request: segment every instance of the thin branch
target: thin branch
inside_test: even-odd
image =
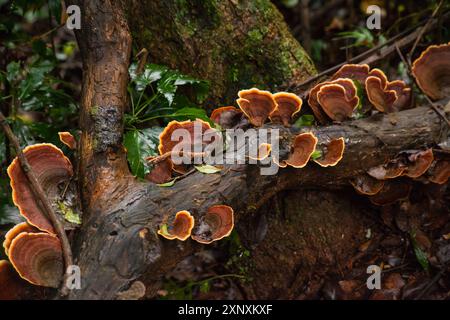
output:
[[[57,215],[53,209],[29,163],[26,158],[20,146],[18,138],[16,137],[2,112],[0,112],[0,125],[15,151],[17,155],[20,164],[25,175],[29,181],[31,189],[36,197],[37,203],[51,222],[61,242],[66,271],[69,266],[73,264],[72,254],[70,244],[62,224],[57,217]],[[62,283],[60,292],[63,296],[67,295],[67,287],[65,284],[67,275],[64,271],[65,276]]]

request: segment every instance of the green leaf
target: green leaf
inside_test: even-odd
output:
[[[76,213],[70,208],[63,203],[62,202],[58,202],[58,206],[64,217],[66,221],[76,224],[80,225],[82,223],[80,215]]]
[[[141,91],[154,82],[161,79],[168,70],[168,68],[164,66],[153,64],[149,64],[145,65],[144,70],[140,74],[136,74],[137,63],[133,63],[129,69],[129,73],[133,83],[135,83],[137,91]]]
[[[173,186],[176,180],[177,180],[176,178],[168,182],[160,184],[157,184],[157,186],[164,187],[169,187]]]
[[[414,252],[417,260],[423,269],[427,272],[429,272],[430,268],[428,259],[427,255],[420,247],[417,242],[415,238],[415,232],[411,232],[411,238]]]
[[[142,178],[149,172],[149,168],[145,159],[150,156],[154,156],[158,154],[157,149],[159,142],[159,134],[162,132],[162,128],[158,127],[154,127],[141,130],[132,130],[127,132],[124,137],[124,145],[127,150],[127,157],[132,173],[136,176]]]
[[[312,115],[302,115],[294,124],[295,127],[311,126],[314,124],[314,116]]]
[[[210,290],[210,282],[208,281],[203,281],[200,286],[200,292],[203,293],[208,293]]]
[[[211,174],[216,173],[221,171],[221,169],[217,167],[210,165],[201,165],[199,166],[195,166],[196,169],[200,172],[207,174]]]
[[[322,157],[322,152],[319,150],[315,150],[311,155],[310,159],[311,158],[313,160],[314,160],[318,159]]]
[[[7,77],[8,82],[10,82],[10,83],[18,77],[20,69],[20,63],[15,61],[13,61],[8,64],[6,68],[7,74],[6,79]]]

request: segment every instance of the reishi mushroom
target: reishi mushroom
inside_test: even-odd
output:
[[[26,222],[23,222],[16,225],[6,233],[4,243],[3,241],[3,246],[5,250],[6,255],[8,255],[8,251],[12,241],[18,235],[23,232],[38,232],[38,229],[32,226]]]
[[[194,218],[189,211],[183,210],[178,212],[177,212],[172,222],[168,224],[167,222],[162,223],[157,233],[168,240],[172,240],[177,239],[183,241],[187,240],[191,235],[192,230],[194,226]]]
[[[13,239],[9,248],[9,258],[12,264],[22,278],[35,285],[49,287],[57,288],[62,279],[63,273],[63,261],[61,244],[59,239],[54,235],[46,233],[32,233],[22,232]]]
[[[74,150],[77,148],[77,142],[73,136],[70,132],[58,132],[59,138],[61,142],[71,149]]]
[[[26,147],[23,152],[39,182],[51,203],[55,204],[61,195],[60,186],[68,183],[73,174],[73,169],[69,160],[60,149],[51,144],[44,143]],[[28,223],[36,227],[41,230],[54,234],[54,230],[51,224],[39,207],[36,200],[27,178],[24,173],[18,159],[16,157],[9,166],[7,171],[11,181],[10,182],[12,190],[12,198],[14,203],[19,209],[21,215],[25,217]]]
[[[322,150],[322,156],[317,159],[312,160],[320,165],[320,166],[325,167],[334,166],[338,164],[341,159],[342,159],[345,147],[345,142],[343,137],[338,138],[330,140]]]
[[[429,46],[426,50],[421,53],[420,57],[415,60],[412,66],[412,73],[415,78],[418,85],[427,96],[434,100],[442,99],[450,95],[450,43],[445,44]]]
[[[292,119],[301,109],[303,102],[301,98],[296,95],[292,93],[284,92],[280,92],[273,94],[273,98],[274,98],[277,106],[273,112],[269,115],[269,119],[273,122],[280,122],[286,127],[290,127]]]
[[[243,112],[249,119],[250,123],[255,126],[258,127],[262,126],[269,117],[271,113],[275,110],[277,105],[273,96],[269,91],[260,90],[256,88],[254,88],[247,90],[242,90],[238,92],[239,99],[236,100],[240,108]]]
[[[305,132],[307,133],[302,133],[296,136],[291,146],[291,152],[286,160],[284,160],[285,164],[286,164],[295,168],[303,168],[308,162],[311,156],[315,150],[318,140],[316,136],[311,132]]]
[[[209,244],[213,242],[221,239],[230,235],[234,227],[234,213],[233,209],[229,206],[225,205],[215,205],[210,207],[209,207],[205,215],[200,219],[200,225],[196,228],[195,233],[191,236],[193,240],[203,244]]]

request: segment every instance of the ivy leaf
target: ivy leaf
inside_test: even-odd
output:
[[[311,126],[314,124],[314,116],[312,115],[304,115],[300,117],[294,124],[295,127]]]
[[[216,173],[221,171],[221,169],[217,167],[210,165],[202,165],[200,166],[195,166],[196,169],[200,172],[207,174],[211,174]]]
[[[127,132],[124,137],[124,145],[127,150],[127,157],[132,173],[136,176],[142,178],[149,172],[149,168],[145,159],[150,156],[154,156],[158,154],[157,149],[159,142],[159,134],[162,132],[162,128],[158,127],[154,127],[141,130],[132,130]]]

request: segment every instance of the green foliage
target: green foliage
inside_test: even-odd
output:
[[[417,260],[425,272],[426,270],[427,274],[430,270],[430,267],[427,255],[420,247],[416,239],[416,234],[413,230],[410,234],[412,244],[414,253]]]
[[[302,115],[299,119],[298,118],[294,124],[295,127],[299,128],[305,126],[311,126],[314,124],[314,120],[315,120],[313,115]]]
[[[316,160],[322,157],[322,152],[319,150],[315,150],[311,155],[311,159],[314,160]]]
[[[336,39],[352,40],[354,42],[344,48],[360,47],[364,47],[371,48],[386,41],[385,37],[381,34],[379,37],[375,37],[372,32],[368,29],[364,27],[359,27],[354,30],[342,32],[338,33],[338,37]]]
[[[220,172],[221,170],[220,168],[210,165],[198,165],[200,166],[195,166],[195,169],[200,172],[207,174],[211,174]]]

